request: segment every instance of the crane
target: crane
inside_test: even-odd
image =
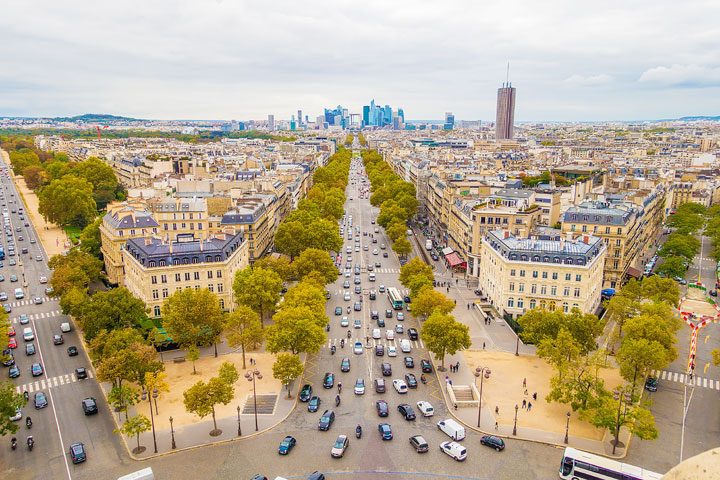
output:
[[[100,126],[96,126],[97,133],[98,139],[99,141],[101,138],[101,128]],[[102,130],[107,129],[108,129],[108,126],[106,125],[102,127]]]

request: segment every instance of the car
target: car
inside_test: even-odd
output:
[[[87,379],[88,377],[87,371],[85,367],[77,367],[75,370],[75,374],[78,380],[79,379]]]
[[[380,293],[385,293],[386,291],[386,289],[384,285],[380,285],[378,290],[379,290]]]
[[[376,378],[374,381],[376,394],[377,393],[385,393],[386,389],[385,384],[385,380],[382,378]]]
[[[8,372],[9,378],[16,378],[20,376],[20,370],[18,366],[16,365],[11,365]]]
[[[348,270],[347,269],[344,273],[344,277],[349,278],[350,276],[350,271]]]
[[[43,299],[41,297],[37,296],[35,297],[34,297],[33,301],[35,305],[38,305],[43,303]]]
[[[385,318],[391,318],[393,317],[393,313],[392,310],[388,309],[386,309],[385,312]]]
[[[341,320],[340,325],[342,327],[348,327],[349,325],[349,320],[347,316],[343,316]]]
[[[391,376],[392,374],[392,369],[390,363],[382,363],[381,366],[382,375],[385,376]]]
[[[31,366],[31,373],[33,377],[40,376],[42,375],[44,371],[42,365],[39,363],[33,363]]]
[[[318,429],[322,431],[327,431],[330,427],[334,421],[335,415],[332,410],[325,410],[320,419],[318,425]]]
[[[21,325],[25,325],[29,323],[29,318],[27,314],[20,314],[18,318],[19,322]]]
[[[368,264],[367,266],[367,270],[370,272],[374,271],[374,266],[372,264]]]
[[[381,268],[381,264],[378,260],[378,262],[375,262],[375,267],[377,268]]]
[[[302,388],[299,395],[299,400],[302,402],[307,402],[311,398],[313,390],[311,385],[309,384],[305,384]]]
[[[14,421],[18,421],[23,418],[21,417],[23,416],[22,411],[20,408],[16,408],[16,412],[15,415],[10,416],[9,419],[14,422]]]
[[[86,453],[84,448],[84,444],[80,443],[74,443],[69,446],[69,451],[71,458],[73,464],[81,463],[86,461]]]
[[[32,341],[35,339],[34,334],[31,327],[26,327],[23,332],[23,340],[27,342]]]
[[[86,416],[97,414],[98,410],[97,403],[94,397],[88,397],[82,400],[82,405],[83,411]]]
[[[417,405],[418,410],[421,412],[424,417],[429,417],[434,415],[434,407],[429,402],[425,401],[418,401],[416,405]]]
[[[362,306],[361,302],[355,302],[354,305],[354,311],[361,311],[362,307]]]
[[[397,392],[397,393],[402,394],[406,394],[408,391],[408,387],[405,381],[401,379],[394,379],[393,382],[393,386]]]
[[[717,290],[715,289],[713,289],[709,291],[709,294],[714,297],[717,297],[718,293],[717,295]]]
[[[407,303],[411,303],[411,297],[407,295],[405,295],[404,298],[404,302]]]
[[[380,433],[381,437],[383,441],[388,441],[392,440],[393,436],[392,432],[391,425],[386,423],[382,423],[378,425],[378,430]]]
[[[400,404],[398,407],[398,411],[403,415],[406,421],[416,420],[416,416],[411,406],[407,404]]]
[[[330,372],[326,372],[324,376],[323,381],[323,386],[326,390],[327,389],[333,388],[334,384],[334,374]]]
[[[52,294],[54,290],[53,291],[53,287],[48,287],[45,289],[45,293],[49,295],[50,294]]]
[[[433,253],[432,252],[431,257],[434,261],[438,261],[439,260],[439,256],[437,254]]]
[[[485,445],[498,451],[504,450],[505,446],[504,440],[502,438],[492,435],[483,435],[480,440],[481,445]]]
[[[343,295],[343,300],[346,301],[350,301],[351,299],[351,295],[349,291],[345,291]]]
[[[377,320],[379,317],[379,313],[377,311],[373,310],[372,312],[371,310],[371,320]]]
[[[40,276],[39,281],[39,283],[44,284],[45,284],[49,281],[48,280],[46,276]]]
[[[16,331],[14,327],[13,326],[9,326],[7,332],[8,336],[11,337],[12,337],[16,335]]]
[[[379,417],[387,417],[389,414],[389,408],[387,402],[384,400],[380,400],[376,401],[376,410],[378,414]]]
[[[353,281],[354,285],[359,285],[361,284],[361,280],[359,276],[355,277]]]
[[[408,336],[410,340],[418,340],[419,336],[418,331],[414,328],[409,328],[408,331]]]
[[[360,329],[362,326],[361,320],[359,319],[355,319],[353,323],[353,328],[356,329]]]
[[[3,308],[7,314],[12,312],[12,308],[11,308],[10,304],[6,303],[4,305],[3,303]]]
[[[15,275],[11,275],[10,277],[10,281],[12,282],[16,282],[18,281],[18,277]],[[12,263],[11,264],[12,266]]]
[[[15,266],[17,263],[15,259],[10,259],[8,263],[9,263],[10,266]],[[11,275],[11,281],[17,281],[17,277],[13,275],[12,277]],[[12,280],[13,277],[15,277],[15,280]]]
[[[334,313],[337,317],[338,316],[342,315],[343,311],[342,307],[338,306],[336,307],[335,308]]]
[[[355,252],[360,252],[360,248],[359,246],[355,246]]]
[[[405,317],[403,312],[398,312],[396,316],[397,320],[400,321],[404,321]]]
[[[380,344],[375,346],[375,355],[378,356],[384,356],[384,346]]]
[[[296,444],[296,439],[291,436],[286,436],[281,442],[278,448],[278,454],[285,455],[289,454],[292,449]]]
[[[383,258],[387,258],[389,257],[388,252],[383,252]]]
[[[418,385],[417,380],[414,374],[410,373],[405,375],[405,380],[408,386],[408,388],[416,389]]]
[[[56,334],[54,335],[53,336],[53,344],[56,345],[60,345],[64,343],[64,340],[62,335],[60,334]]]
[[[347,289],[350,288],[350,284],[349,280],[345,280],[343,284],[343,288]]]
[[[425,359],[421,359],[421,369],[423,373],[432,373],[432,366],[431,362]]]
[[[397,355],[397,350],[395,346],[393,345],[389,345],[387,349],[387,353],[388,357],[396,357]]]
[[[8,300],[8,296],[6,292],[0,292],[0,301],[6,301]]]
[[[362,293],[362,289],[360,285],[355,285],[354,289],[354,293],[356,294],[360,294]]]
[[[317,396],[312,396],[308,402],[308,407],[307,405],[308,412],[309,412],[313,413],[318,411],[319,407],[321,404],[321,399]]]
[[[17,341],[15,337],[10,337],[8,341],[8,348],[12,349],[16,349],[17,347]]]
[[[369,299],[372,300],[376,300],[377,296],[376,292],[374,290],[370,290],[369,295]]]
[[[394,336],[395,332],[392,330],[386,330],[386,332],[385,334],[386,340],[394,340]]]
[[[44,392],[39,391],[34,394],[34,405],[35,409],[40,409],[44,408],[48,406],[48,403],[47,398]]]
[[[658,389],[658,379],[655,377],[651,376],[647,378],[644,389],[650,392],[656,392]]]
[[[2,352],[2,356],[3,360],[2,362],[4,366],[11,366],[15,364],[14,356],[11,349],[7,348],[9,349],[4,349]]]
[[[77,356],[79,352],[76,346],[71,346],[67,348],[68,357],[69,356]]]
[[[362,378],[357,378],[354,388],[354,393],[357,395],[363,395],[365,392],[365,386],[364,379]]]
[[[425,453],[429,451],[429,446],[426,440],[420,435],[416,435],[409,438],[410,443],[417,453]]]
[[[378,327],[383,328],[384,328],[386,324],[385,325],[385,320],[383,318],[379,318],[378,317],[377,322]]]
[[[413,357],[409,356],[405,356],[404,359],[404,363],[406,368],[414,368],[414,361]]]
[[[353,350],[354,354],[359,355],[363,353],[363,348],[361,342],[357,341],[356,341],[354,345]]]
[[[30,238],[30,240],[29,240],[31,244],[35,244],[36,242],[35,238]],[[30,225],[25,225],[28,226]]]
[[[457,442],[451,441],[445,441],[440,444],[440,450],[456,460],[457,461],[461,461],[465,460],[467,456],[467,452],[465,448]]]
[[[376,328],[372,330],[372,338],[377,340],[381,339],[381,332],[379,328]]]
[[[3,275],[0,275],[0,282],[4,281],[5,279]]]
[[[341,361],[341,365],[340,367],[342,372],[349,372],[351,367],[350,363],[350,359],[348,357],[344,357]]]
[[[36,352],[35,346],[33,343],[29,343],[25,345],[25,352],[27,356],[34,355]]]
[[[336,440],[331,450],[331,456],[334,458],[341,458],[344,454],[349,444],[348,436],[344,435],[339,435]]]

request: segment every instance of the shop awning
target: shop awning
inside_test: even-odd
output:
[[[631,277],[637,278],[641,278],[643,273],[639,270],[633,267],[628,267],[626,274],[627,275]]]
[[[445,257],[446,260],[452,268],[453,267],[459,266],[465,263],[459,256],[457,253],[454,252],[447,255]]]
[[[454,251],[452,248],[448,247],[442,249],[442,254],[445,256],[447,256],[453,253]]]

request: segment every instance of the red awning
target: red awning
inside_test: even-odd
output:
[[[636,278],[641,278],[642,276],[642,272],[641,272],[637,269],[633,267],[628,267],[627,271],[626,269],[626,274],[629,276]]]
[[[446,261],[448,262],[451,267],[459,266],[460,265],[464,263],[457,253],[453,252],[448,255],[445,256]]]

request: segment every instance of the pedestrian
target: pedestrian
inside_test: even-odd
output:
[[[532,403],[530,402],[528,402],[528,405],[527,410],[530,411],[532,407]]]
[[[452,385],[452,380],[449,380],[449,385],[452,386],[453,384]]]
[[[537,399],[537,392],[534,392],[532,396],[534,401],[538,400]]]
[[[456,365],[456,373],[459,369],[459,362],[457,362]]]
[[[458,300],[454,299],[454,305],[457,305],[457,301]]]
[[[524,409],[525,409],[527,405],[527,401],[524,399],[523,398],[522,407]]]
[[[525,389],[526,385],[526,378],[524,378],[523,381],[523,386]]]
[[[446,292],[449,293],[449,285],[446,289]]]
[[[499,415],[499,408],[497,405],[495,408],[495,414],[498,415]]]
[[[446,383],[449,383],[449,376],[446,375],[445,379]]]
[[[524,392],[524,395],[528,395],[528,392],[527,387]]]
[[[456,403],[454,405],[454,409],[456,412],[458,407]]]
[[[459,280],[459,279],[456,278],[456,286],[458,284]]]
[[[252,366],[253,364],[253,360],[251,356],[249,360],[249,361]]]
[[[497,432],[498,428],[498,423],[496,420],[495,425],[495,429]]]
[[[486,344],[484,341],[482,346],[483,350],[485,350],[486,346]]]

